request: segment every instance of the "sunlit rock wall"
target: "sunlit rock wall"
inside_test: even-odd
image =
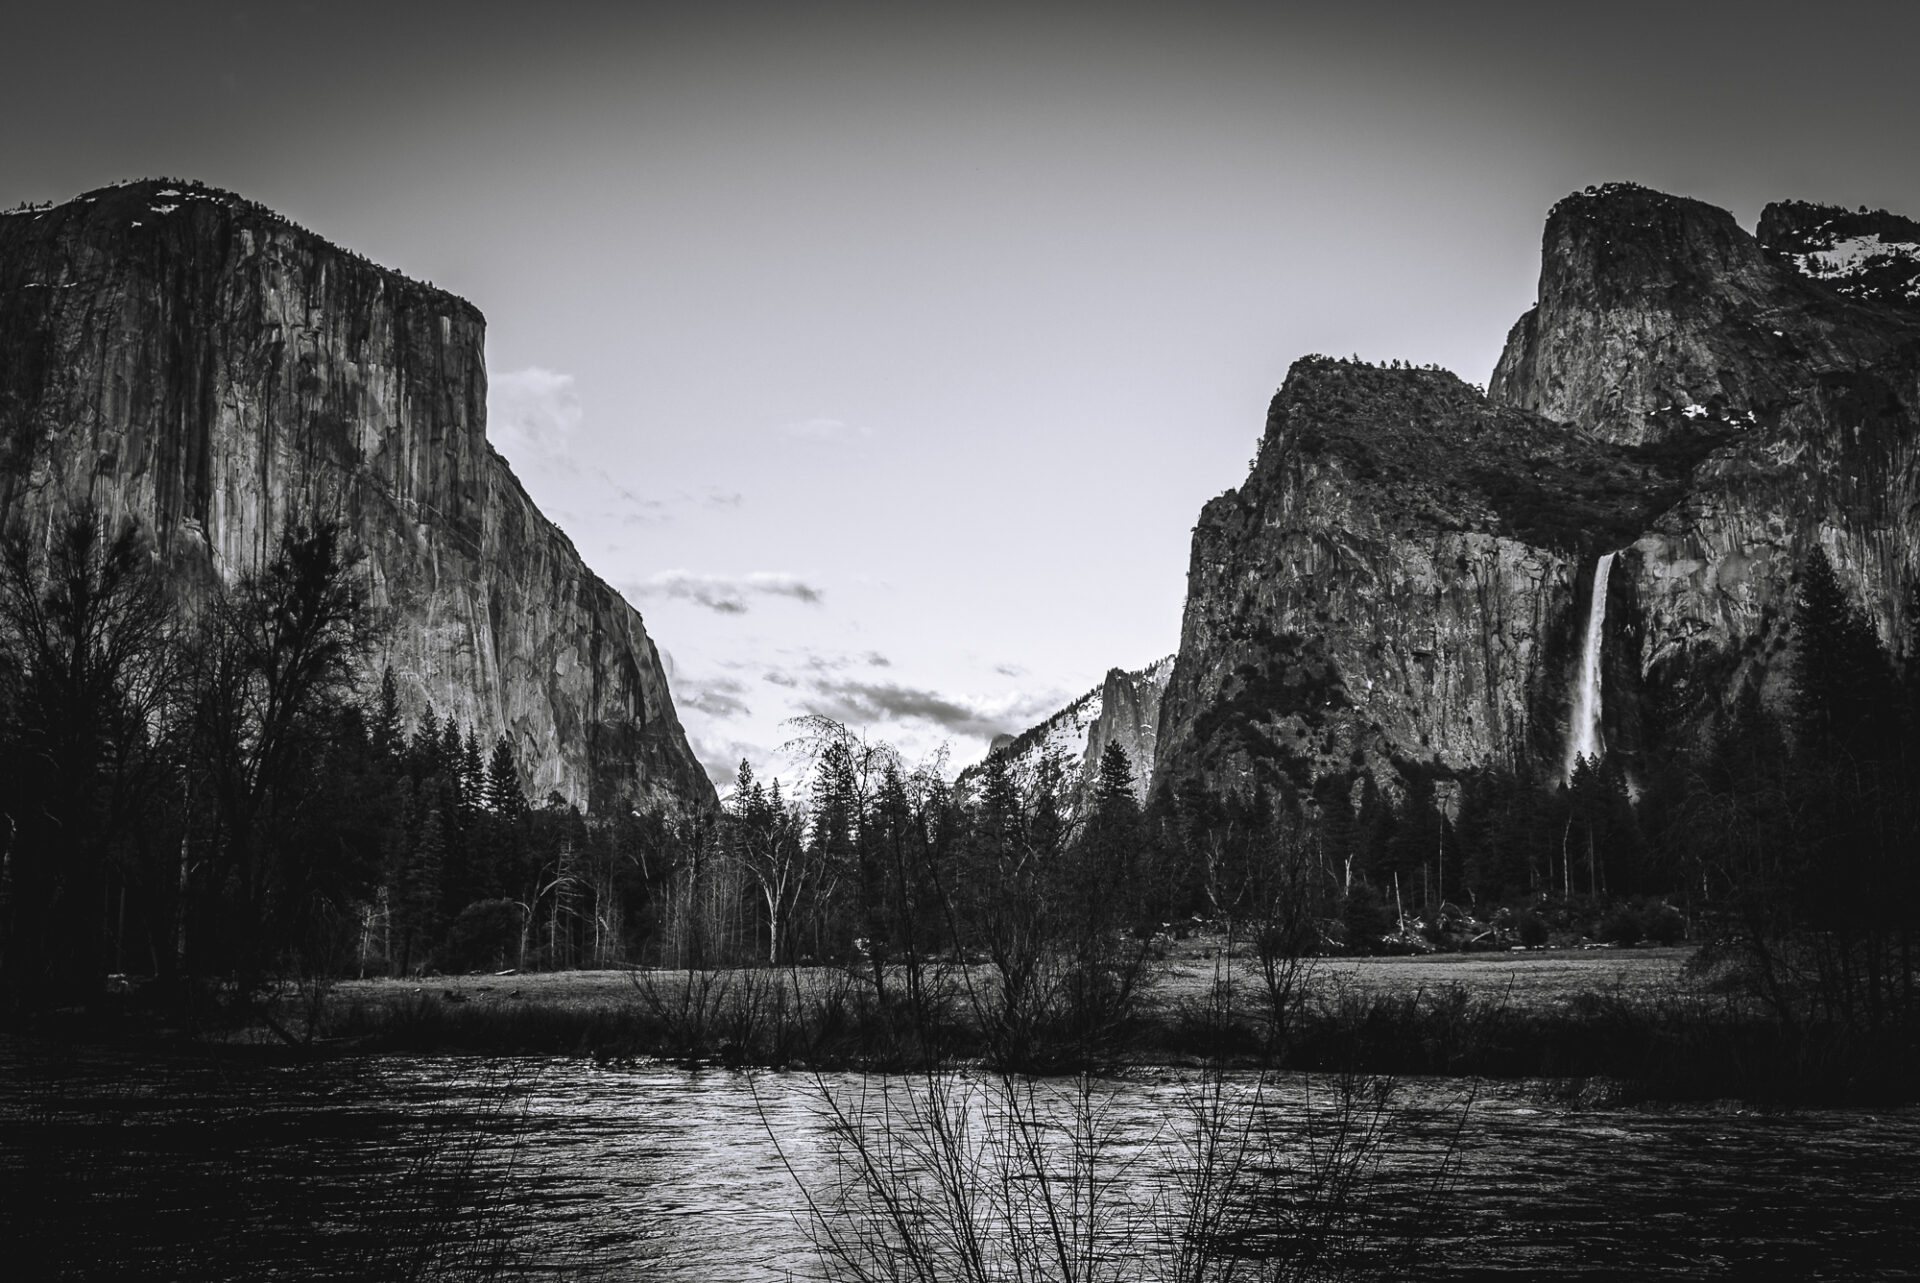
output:
[[[507,734],[534,799],[552,792],[588,808],[711,806],[715,793],[685,742],[655,649],[635,611],[585,566],[564,534],[541,514],[485,437],[484,318],[467,302],[364,261],[232,195],[183,183],[147,182],[100,190],[53,209],[0,214],[0,517],[39,528],[79,501],[144,522],[188,598],[259,564],[288,520],[341,519],[361,545],[370,598],[390,626],[368,676],[391,664],[412,715],[431,705],[487,739]]]
[[[1617,441],[1657,443],[1650,449],[1697,454],[1685,495],[1633,541],[1622,560],[1638,671],[1686,717],[1697,717],[1749,679],[1781,694],[1796,569],[1819,544],[1886,641],[1897,650],[1910,644],[1903,603],[1920,570],[1920,513],[1916,425],[1920,420],[1920,318],[1908,304],[1914,273],[1907,220],[1790,203],[1768,207],[1761,219],[1764,243],[1739,228],[1725,210],[1617,184],[1569,197],[1552,211],[1544,237],[1539,304],[1510,336],[1488,394]]]
[[[1498,765],[1551,778],[1565,748],[1577,645],[1596,559],[1614,550],[1603,653],[1606,743],[1631,758],[1650,745],[1696,734],[1736,692],[1751,683],[1776,700],[1784,693],[1795,572],[1819,545],[1893,650],[1913,645],[1905,604],[1920,578],[1920,318],[1914,306],[1920,228],[1904,219],[1803,206],[1769,206],[1759,242],[1719,209],[1626,184],[1569,196],[1548,216],[1537,305],[1514,327],[1484,399],[1445,372],[1311,358],[1296,363],[1273,403],[1259,456],[1247,481],[1206,505],[1194,533],[1181,646],[1162,709],[1156,782],[1196,777],[1223,789],[1285,782],[1304,788]]]

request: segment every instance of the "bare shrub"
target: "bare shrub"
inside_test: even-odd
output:
[[[1458,1135],[1423,1142],[1402,1128],[1391,1080],[1350,1075],[1279,1081],[1205,1071],[1184,1086],[1172,1115],[1158,1121],[1128,1098],[1138,1087],[1084,1075],[1065,1080],[946,1070],[910,1076],[864,1078],[850,1087],[815,1079],[819,1111],[827,1126],[828,1180],[797,1181],[809,1205],[809,1227],[828,1278],[851,1281],[1094,1283],[1337,1280],[1382,1274],[1405,1264],[1436,1215]]]
[[[694,1058],[713,1056],[740,1061],[773,1047],[785,1047],[793,1037],[793,996],[785,975],[769,968],[749,967],[733,969],[689,969],[679,972],[636,971],[630,976],[642,1018],[656,1030],[657,1045],[672,1055]]]

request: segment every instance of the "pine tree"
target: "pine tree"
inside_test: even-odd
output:
[[[1143,835],[1138,804],[1135,796],[1133,768],[1126,751],[1115,741],[1104,748],[1098,766],[1083,843],[1087,858],[1079,876],[1089,880],[1089,888],[1110,899],[1113,911],[1129,921],[1134,916],[1141,871],[1139,867]]]
[[[1130,758],[1119,742],[1110,742],[1103,751],[1097,769],[1094,805],[1095,814],[1138,816],[1134,771]]]
[[[815,851],[821,860],[834,867],[844,866],[852,857],[854,838],[861,820],[861,805],[851,752],[843,740],[829,743],[821,754],[813,783],[812,806]]]
[[[416,782],[440,768],[441,727],[433,706],[430,700],[426,705],[409,744],[409,769]]]
[[[374,749],[382,758],[390,761],[398,759],[406,744],[399,702],[398,683],[392,668],[389,664],[384,670],[370,730]]]
[[[448,812],[446,818],[451,828],[458,825],[465,811],[464,780],[462,771],[463,741],[454,719],[450,717],[444,722],[436,756],[438,769],[447,787],[446,803]]]
[[[1884,759],[1893,748],[1897,703],[1892,668],[1874,630],[1841,585],[1824,551],[1817,547],[1807,556],[1797,592],[1793,625],[1794,648],[1791,671],[1794,688],[1792,708],[1794,732],[1807,752],[1818,754],[1842,753],[1857,758]]]
[[[1061,807],[1065,773],[1059,757],[1051,751],[1043,751],[1036,768],[1034,784],[1027,808],[1028,813],[1027,828],[1029,843],[1036,858],[1044,862],[1050,862],[1057,858],[1066,844],[1067,826]]]
[[[1026,825],[1018,789],[1012,778],[1005,752],[997,750],[989,754],[983,766],[976,832],[983,850],[991,852],[999,859],[1017,859],[1024,853]]]
[[[485,762],[477,735],[470,723],[463,742],[460,757],[460,795],[463,813],[463,824],[470,826],[485,804],[486,774]]]
[[[407,858],[399,891],[403,921],[398,967],[403,974],[424,964],[441,924],[442,883],[446,854],[439,807],[429,797],[419,809],[419,829]]]
[[[487,811],[509,823],[517,823],[526,813],[528,808],[511,746],[506,736],[502,735],[497,740],[487,762],[485,785],[485,803]]]
[[[1133,770],[1124,748],[1109,742],[1100,759],[1089,814],[1068,858],[1048,880],[1049,898],[1059,905],[1059,928],[1066,957],[1065,989],[1069,1024],[1077,1038],[1088,1044],[1108,1036],[1129,1009],[1153,922],[1140,893],[1143,828],[1133,789]]]

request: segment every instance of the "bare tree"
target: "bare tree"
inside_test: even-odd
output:
[[[144,774],[157,766],[152,747],[176,688],[177,667],[169,601],[152,553],[131,522],[114,529],[90,507],[81,507],[34,535],[19,526],[0,545],[0,676],[5,677],[10,766],[6,802],[11,842],[5,869],[5,949],[0,954],[7,985],[28,1002],[58,995],[83,998],[99,993],[107,970],[109,864],[114,843],[133,827]]]
[[[221,960],[244,979],[259,979],[274,954],[299,941],[322,906],[305,897],[287,862],[287,837],[313,797],[312,766],[330,714],[354,697],[357,671],[372,640],[372,622],[354,579],[358,556],[337,524],[324,521],[311,528],[288,525],[268,563],[215,596],[202,622],[195,677],[195,731],[198,764],[214,805],[215,827],[203,893],[223,902],[227,936],[216,947]]]

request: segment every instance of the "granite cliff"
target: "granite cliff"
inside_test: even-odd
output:
[[[1767,206],[1755,237],[1710,205],[1615,185],[1568,197],[1551,213],[1544,241],[1540,304],[1511,334],[1488,394],[1613,441],[1653,440],[1687,452],[1704,450],[1682,497],[1624,542],[1609,603],[1621,626],[1609,629],[1610,674],[1639,683],[1647,698],[1620,702],[1620,710],[1680,730],[1746,681],[1779,695],[1796,571],[1813,546],[1823,548],[1849,591],[1896,652],[1912,643],[1904,605],[1920,574],[1920,326],[1911,285],[1920,268],[1910,221],[1794,203]],[[1861,253],[1868,228],[1895,234]],[[1617,341],[1626,333],[1646,338],[1631,347]]]
[[[148,181],[98,190],[56,207],[0,214],[0,521],[42,525],[76,502],[141,521],[187,599],[260,563],[288,520],[339,519],[362,548],[369,598],[390,626],[369,678],[391,665],[410,714],[431,706],[486,738],[507,735],[533,798],[554,792],[589,809],[711,807],[715,792],[686,744],[657,654],[636,611],[585,566],[566,536],[542,515],[485,437],[484,318],[468,302],[369,263],[236,196],[194,184]]]
[[[1155,781],[1198,775],[1222,789],[1285,778],[1298,788],[1345,787],[1365,773],[1388,785],[1411,769],[1442,776],[1487,764],[1551,778],[1561,757],[1596,561],[1613,551],[1602,652],[1606,743],[1629,762],[1654,743],[1690,733],[1744,682],[1778,694],[1795,571],[1812,546],[1824,547],[1849,588],[1896,648],[1910,644],[1902,606],[1920,575],[1920,316],[1912,305],[1912,223],[1809,206],[1770,206],[1755,238],[1721,209],[1623,184],[1575,194],[1553,208],[1544,232],[1539,302],[1513,329],[1485,396],[1443,371],[1310,359],[1296,363],[1272,405],[1259,454],[1247,481],[1206,505],[1194,533],[1181,646],[1162,708]]]
[[[1160,706],[1174,658],[1170,655],[1138,671],[1110,669],[1100,686],[1085,693],[1039,724],[994,746],[1006,756],[1009,772],[1024,792],[1031,790],[1042,758],[1051,755],[1062,763],[1068,813],[1077,812],[1097,777],[1099,762],[1109,744],[1118,743],[1134,766],[1136,796],[1146,800],[1156,753]],[[959,782],[963,789],[978,777],[978,766],[962,771]]]

